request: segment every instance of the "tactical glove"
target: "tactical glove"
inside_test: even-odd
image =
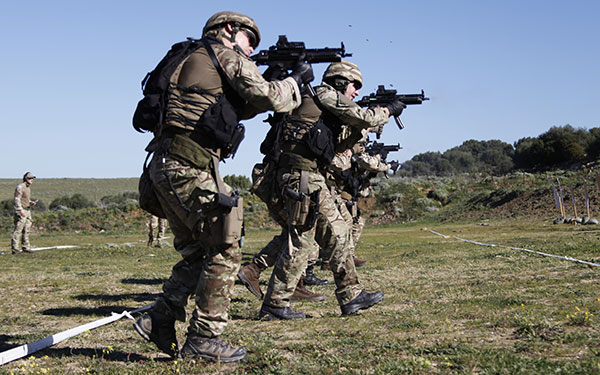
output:
[[[265,80],[270,82],[273,81],[278,81],[284,79],[286,71],[284,71],[280,65],[275,65],[266,69],[262,76]]]
[[[290,75],[298,84],[299,86],[303,83],[309,83],[314,80],[314,76],[312,68],[310,64],[300,61],[294,67]]]
[[[406,105],[399,100],[397,99],[396,99],[386,106],[389,111],[391,117],[392,116],[396,117],[400,116],[406,106]]]

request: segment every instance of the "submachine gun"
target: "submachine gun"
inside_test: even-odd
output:
[[[423,103],[423,101],[429,100],[429,98],[425,96],[423,89],[420,94],[397,94],[397,90],[391,89],[386,89],[383,85],[379,85],[376,92],[372,93],[367,96],[363,96],[363,98],[356,102],[361,107],[384,106],[396,100],[400,101],[406,105],[419,105]],[[394,119],[399,129],[403,129],[404,125],[399,118],[395,116]],[[377,131],[377,138],[379,138],[381,131]]]
[[[303,61],[309,64],[316,63],[339,62],[345,57],[351,57],[352,53],[346,53],[343,41],[340,48],[306,48],[304,42],[289,42],[286,35],[280,35],[276,44],[272,46],[267,50],[261,50],[250,58],[258,65],[268,65],[270,78],[279,79],[286,78],[288,70],[292,70],[299,61]],[[314,91],[309,83],[305,85],[313,96]]]

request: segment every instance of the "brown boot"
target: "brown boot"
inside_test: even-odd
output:
[[[247,354],[244,347],[234,347],[228,344],[219,337],[204,337],[197,334],[188,332],[187,339],[181,351],[182,358],[199,358],[212,361],[227,363],[239,361],[245,358]]]
[[[316,301],[321,301],[325,299],[324,295],[310,292],[305,286],[304,283],[303,278],[301,278],[292,296],[291,297],[291,301],[303,300]]]
[[[369,261],[362,260],[356,257],[353,257],[354,263],[356,268],[361,267],[369,263],[367,262]]]
[[[262,300],[263,298],[263,294],[260,288],[259,283],[259,278],[262,271],[255,263],[251,262],[240,269],[237,275],[239,280],[242,282],[251,293]]]

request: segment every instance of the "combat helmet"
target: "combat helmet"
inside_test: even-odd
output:
[[[363,83],[362,79],[362,75],[357,65],[353,63],[348,61],[342,60],[343,61],[331,63],[324,73],[322,80],[330,84],[339,90],[342,89],[337,87],[341,82],[334,82],[337,81],[346,81],[343,90],[345,90],[345,86],[350,82],[354,82],[356,89],[360,89]]]
[[[253,19],[243,14],[231,11],[224,11],[216,13],[208,19],[203,29],[203,37],[210,31],[229,23],[235,25],[233,26],[238,28],[234,30],[234,38],[236,33],[240,28],[251,31],[255,37],[255,42],[253,46],[255,49],[260,42],[261,37],[259,28],[258,27]]]

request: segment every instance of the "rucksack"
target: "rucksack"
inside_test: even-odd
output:
[[[158,64],[155,69],[148,73],[141,82],[142,89],[144,97],[138,103],[132,119],[133,126],[135,130],[142,133],[148,131],[159,133],[159,127],[162,122],[166,108],[169,90],[170,79],[176,69],[190,54],[203,45],[199,39],[189,38],[185,41],[174,44],[165,56]]]

